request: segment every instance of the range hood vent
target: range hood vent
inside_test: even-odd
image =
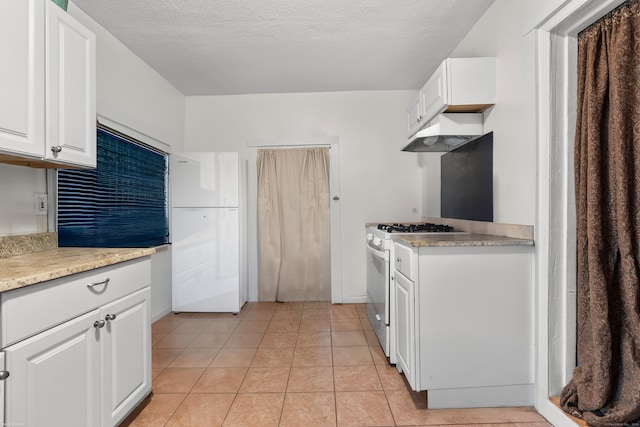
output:
[[[426,125],[426,127],[416,133],[409,141],[408,145],[404,147],[402,151],[415,152],[448,152],[469,142],[483,135],[483,113],[443,113],[438,115]]]

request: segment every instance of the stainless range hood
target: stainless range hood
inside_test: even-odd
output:
[[[415,152],[448,152],[483,135],[483,113],[443,113],[438,115],[422,129],[409,139],[408,145],[403,148],[402,151]]]

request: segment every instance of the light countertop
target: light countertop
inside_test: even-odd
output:
[[[441,234],[402,234],[392,235],[392,239],[397,242],[412,247],[451,247],[474,246],[534,246],[534,240],[502,236],[470,233],[466,234],[451,234],[443,233]]]
[[[155,248],[68,248],[64,247],[28,254],[9,257],[0,259],[0,292],[8,291],[94,269],[151,255],[155,253]]]

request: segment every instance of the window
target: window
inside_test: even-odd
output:
[[[97,134],[97,168],[89,170],[58,170],[58,239],[60,247],[148,247],[168,243],[167,155],[121,137],[115,132],[99,128]]]

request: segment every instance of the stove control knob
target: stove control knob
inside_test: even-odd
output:
[[[373,239],[373,234],[371,233],[367,233],[366,237],[367,239],[367,241],[372,241]]]
[[[373,240],[374,245],[379,246],[381,245],[382,241],[382,239],[378,237],[375,237]]]

